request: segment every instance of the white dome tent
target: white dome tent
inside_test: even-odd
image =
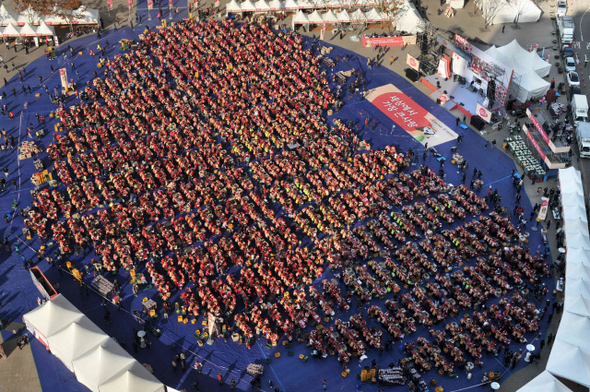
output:
[[[532,380],[524,386],[516,391],[518,392],[572,392],[570,389],[553,376],[552,374],[545,370]]]
[[[404,1],[397,13],[395,17],[396,23],[396,30],[399,32],[405,32],[409,34],[415,34],[423,31],[423,21],[418,12],[415,6],[407,1]]]

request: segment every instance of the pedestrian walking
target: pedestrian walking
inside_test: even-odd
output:
[[[506,32],[505,31],[505,25],[503,25],[502,29],[502,33]]]
[[[456,121],[456,126],[459,126],[460,120],[457,116]]]
[[[323,389],[326,390],[327,388],[327,382],[324,378],[323,383]]]
[[[220,374],[219,372],[217,376],[218,382],[221,386],[223,384],[223,380],[221,372]]]
[[[133,349],[136,354],[138,353],[138,344],[134,341],[132,344]]]

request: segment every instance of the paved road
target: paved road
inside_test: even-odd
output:
[[[584,68],[584,61],[587,56],[590,60],[590,0],[568,0],[569,5],[568,14],[573,16],[576,28],[575,33],[576,44],[574,49],[577,54],[580,61],[579,67],[582,67],[580,72],[581,76],[584,80],[581,84],[582,91],[587,95],[590,93],[590,67]],[[589,186],[586,184],[590,178],[590,159],[578,159],[577,168],[581,171],[583,182],[585,185],[585,193],[587,196],[590,192]],[[579,152],[577,145],[573,147],[576,157]]]

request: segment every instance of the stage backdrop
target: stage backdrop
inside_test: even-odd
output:
[[[432,114],[418,104],[392,84],[389,84],[367,91],[366,99],[379,109],[395,122],[395,124],[403,129],[417,140],[423,144],[428,143],[429,147],[435,146],[453,140],[457,138],[457,134]],[[427,126],[434,131],[434,135],[425,134],[423,131]]]

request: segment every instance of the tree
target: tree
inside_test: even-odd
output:
[[[39,18],[51,15],[53,11],[54,5],[53,1],[49,0],[15,0],[15,11],[25,16],[29,24],[37,23]]]
[[[401,0],[377,0],[377,4],[376,9],[381,13],[386,16],[389,21],[395,20],[397,15],[405,1]],[[394,23],[389,23],[390,31]]]
[[[71,30],[73,22],[82,18],[82,13],[86,10],[86,6],[82,4],[80,0],[57,0],[55,3],[55,8],[53,14],[54,15],[65,20],[70,26]]]
[[[529,7],[529,3],[525,1],[519,0],[513,0],[512,2],[511,0],[511,5],[516,12],[514,22],[517,27],[520,20],[520,18],[527,9]]]
[[[505,6],[507,4],[505,0],[476,0],[476,6],[481,10],[485,23],[485,29],[487,30],[489,26],[493,24],[494,20]]]

